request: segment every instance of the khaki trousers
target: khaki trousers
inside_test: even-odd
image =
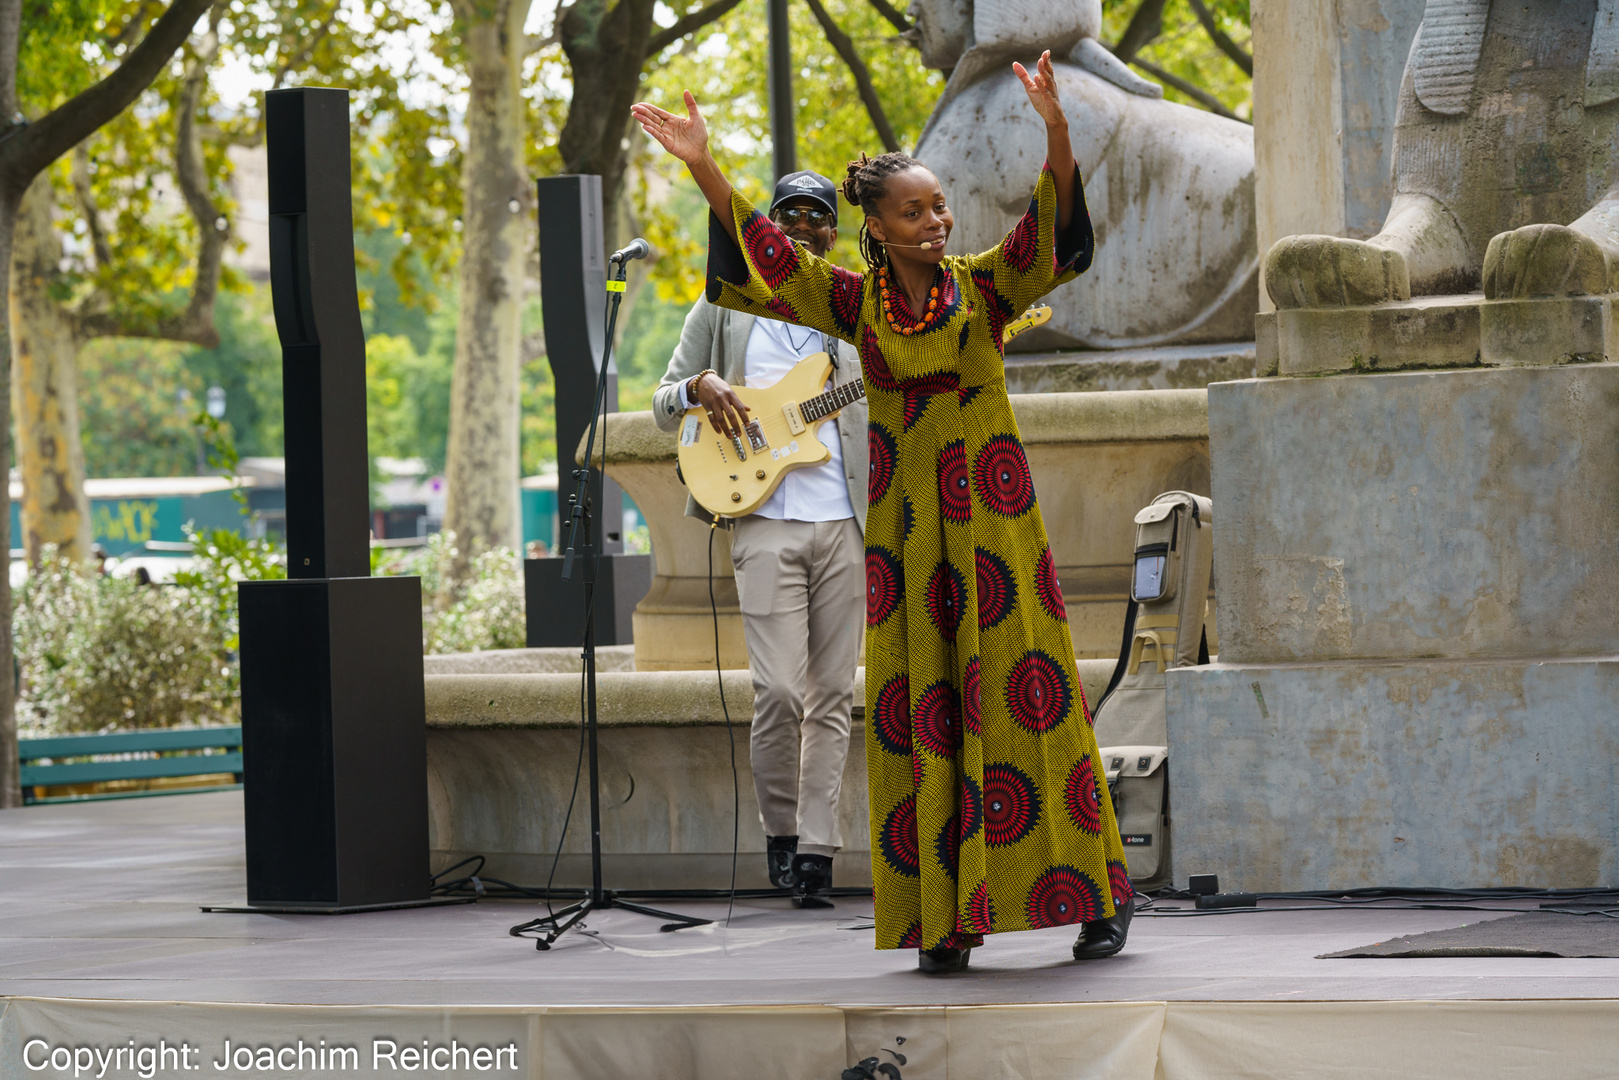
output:
[[[768,836],[798,836],[798,852],[830,856],[839,846],[837,808],[850,736],[852,700],[865,610],[863,539],[856,521],[801,522],[748,516],[737,521],[731,546],[756,701],[750,741],[752,772],[764,830]]]

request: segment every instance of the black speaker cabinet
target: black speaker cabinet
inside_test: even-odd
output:
[[[524,560],[526,639],[528,647],[579,647],[583,641],[584,588],[582,562],[576,564],[573,581],[561,581],[562,557]],[[633,611],[649,591],[653,574],[652,555],[619,555],[597,557],[594,599],[597,645],[633,643]]]
[[[301,87],[267,92],[265,103],[272,291],[282,356],[287,498],[288,581],[242,582],[238,588],[248,896],[250,906],[334,910],[423,903],[430,893],[426,790],[425,706],[420,585],[418,578],[370,578],[365,345],[355,284],[347,91]]]
[[[421,602],[419,578],[395,577],[244,582],[239,585],[245,816],[249,905],[350,908],[425,900],[430,888]]]

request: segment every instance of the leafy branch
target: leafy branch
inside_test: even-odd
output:
[[[805,0],[822,29],[828,41],[849,69],[854,79],[862,102],[886,150],[891,152],[900,150],[900,144],[879,99],[868,68],[859,55],[851,38],[839,26],[819,0]]]

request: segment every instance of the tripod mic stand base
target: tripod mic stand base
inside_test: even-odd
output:
[[[611,891],[605,891],[599,896],[589,896],[545,916],[511,927],[508,934],[515,937],[524,937],[534,933],[537,951],[547,951],[567,931],[580,924],[589,911],[619,908],[655,918],[671,920],[658,928],[665,933],[709,924],[713,921],[652,908],[619,898]]]

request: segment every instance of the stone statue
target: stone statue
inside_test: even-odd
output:
[[[951,196],[958,226],[951,247],[970,252],[993,246],[1023,213],[1044,153],[1045,135],[1009,66],[1014,58],[1028,62],[1043,49],[1051,49],[1097,236],[1097,258],[1091,272],[1048,298],[1055,315],[1050,324],[1019,339],[1019,348],[1116,348],[1168,344],[1252,340],[1258,287],[1252,129],[1245,124],[1161,100],[1162,88],[1137,76],[1096,40],[1102,21],[1100,0],[917,0],[911,5],[924,64],[952,73],[915,153],[936,173]]]
[[[1594,295],[1619,289],[1619,192],[1613,187],[1619,103],[1619,0],[1428,0],[1404,75],[1393,146],[1394,199],[1382,231],[1365,241],[1310,235],[1286,237],[1266,257],[1266,288],[1279,309],[1367,305],[1482,289],[1488,299]]]

